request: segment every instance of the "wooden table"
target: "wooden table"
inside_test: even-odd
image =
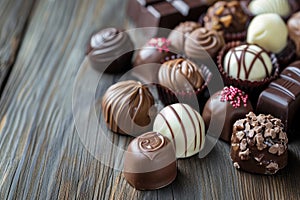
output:
[[[300,140],[291,142],[289,148],[289,165],[276,176],[260,176],[238,171],[233,168],[229,156],[229,146],[220,141],[206,158],[200,159],[196,156],[178,161],[178,176],[172,184],[162,189],[154,191],[137,191],[128,184],[123,177],[122,172],[106,166],[95,158],[85,147],[75,127],[72,110],[72,92],[77,73],[84,58],[85,46],[88,38],[93,31],[101,27],[109,26],[130,27],[125,14],[126,1],[120,0],[0,0],[0,84],[1,88],[0,121],[0,199],[249,199],[300,199],[299,181],[300,177]],[[101,83],[104,88],[116,81],[118,77],[106,75]],[[121,145],[128,144],[129,139],[114,134],[109,135]],[[99,91],[100,97],[104,90]]]

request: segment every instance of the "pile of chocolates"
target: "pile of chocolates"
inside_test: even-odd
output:
[[[124,175],[127,181],[134,187],[141,190],[161,188],[171,183],[177,177],[176,160],[192,156],[200,152],[205,143],[205,134],[213,119],[224,123],[220,139],[231,144],[231,158],[235,168],[249,172],[260,174],[274,174],[287,165],[288,139],[295,140],[300,127],[296,121],[300,116],[300,2],[292,0],[276,0],[262,1],[258,0],[236,1],[197,1],[129,0],[128,13],[138,26],[158,26],[174,28],[167,37],[158,37],[150,39],[141,49],[134,50],[134,42],[126,32],[115,28],[104,29],[92,35],[87,53],[91,66],[98,71],[109,73],[123,73],[129,69],[141,66],[143,73],[134,74],[142,81],[128,80],[119,82],[109,87],[102,99],[102,109],[105,122],[112,132],[135,137],[129,145],[125,154]],[[211,67],[205,64],[209,58],[215,63],[226,86],[208,98],[203,98],[213,75]],[[197,112],[187,101],[195,96],[201,108],[201,113]],[[157,97],[151,93],[153,86],[158,92],[158,97],[165,107],[161,110],[156,105]],[[153,83],[158,84],[146,84],[142,82]],[[153,63],[159,66],[154,68]],[[194,60],[204,61],[199,63]]]

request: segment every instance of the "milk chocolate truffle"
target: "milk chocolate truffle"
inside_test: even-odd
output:
[[[170,140],[159,133],[155,132],[148,132],[138,137],[131,141],[125,154],[124,161],[124,175],[126,180],[135,188],[139,190],[149,190],[158,189],[168,185],[175,180],[177,174],[177,170],[175,150],[173,145]]]
[[[108,73],[118,73],[123,72],[131,68],[131,60],[133,55],[134,45],[129,35],[125,32],[119,30],[115,28],[107,28],[99,31],[91,36],[87,51],[88,57],[90,61],[92,67],[97,70],[102,72],[104,71]]]
[[[105,93],[102,100],[102,107],[104,119],[107,124],[109,129],[114,132],[122,134],[127,134],[135,136],[150,129],[152,124],[151,123],[151,119],[155,116],[156,112],[154,105],[155,104],[154,99],[152,95],[149,90],[148,86],[132,80],[125,81],[119,82],[109,87]]]
[[[265,50],[260,47],[256,45],[241,45],[230,49],[227,53],[224,59],[223,67],[225,72],[230,76],[237,79],[253,81],[260,81],[267,77],[271,76],[272,70],[272,63],[269,54]]]
[[[288,0],[252,0],[249,5],[248,7],[252,14],[255,15],[263,14],[268,13],[275,13],[281,16],[282,17],[286,17],[290,15],[291,13],[291,9]]]
[[[158,80],[160,84],[176,92],[183,91],[194,91],[198,89],[203,85],[204,81],[204,79],[201,71],[199,67],[193,62],[189,60],[183,58],[179,58],[177,59],[171,60],[164,63],[161,66],[158,73]]]
[[[292,39],[296,46],[296,53],[299,58],[300,56],[300,12],[296,12],[298,13],[293,14],[288,21],[287,26],[288,24],[288,30],[290,38]]]
[[[205,17],[204,18],[205,27],[209,30],[223,31],[225,39],[228,40],[242,39],[244,38],[246,33],[241,33],[246,30],[247,22],[248,24],[249,17],[243,10],[239,1],[232,1],[228,2],[224,1],[219,1],[209,8]]]
[[[203,148],[205,139],[205,127],[204,122],[200,114],[190,106],[186,104],[179,103],[168,106],[161,110],[157,116],[154,121],[153,130],[159,132],[163,135],[171,140],[175,147],[176,151],[176,158],[183,158],[191,156],[196,154]]]
[[[175,48],[171,46],[171,42],[169,39],[165,38],[152,38],[140,49],[136,52],[136,57],[134,62],[134,66],[137,66],[145,64],[154,63],[159,63],[159,64],[163,63],[166,57],[170,57],[175,54],[170,50]]]
[[[185,41],[186,39],[195,29],[200,28],[200,24],[196,22],[191,21],[188,21],[180,23],[177,27],[174,28],[174,29],[170,34],[168,38],[172,43],[172,44],[176,49],[177,50],[182,53],[184,52]]]
[[[195,30],[187,37],[184,49],[187,56],[195,59],[206,60],[207,60],[209,55],[212,59],[215,59],[219,50],[224,46],[225,42],[222,34],[214,30],[209,30],[206,28],[202,27]]]
[[[208,128],[210,123],[211,119],[222,122],[224,122],[224,124],[220,137],[223,141],[230,142],[231,137],[232,133],[232,128],[235,121],[239,119],[244,118],[246,114],[253,110],[252,106],[247,94],[237,88],[231,86],[229,87],[224,87],[224,89],[213,94],[207,102],[204,108],[202,115],[203,119],[205,123],[205,127]],[[225,120],[220,118],[225,116]],[[225,115],[222,113],[226,113]]]
[[[283,125],[280,119],[275,118],[270,115],[265,115],[261,114],[257,116],[252,112],[248,113],[245,118],[237,121],[236,122],[233,127],[233,134],[231,140],[231,151],[230,155],[233,162],[234,167],[238,169],[253,173],[262,174],[275,174],[279,170],[283,168],[287,165],[288,159],[288,139],[286,134],[283,130]]]
[[[260,46],[266,50],[274,53],[278,53],[280,52],[286,47],[288,39],[288,30],[286,25],[282,18],[277,14],[271,13],[267,13],[269,14],[262,14],[255,17],[250,23],[248,28],[247,37],[247,42],[251,44],[255,44]]]

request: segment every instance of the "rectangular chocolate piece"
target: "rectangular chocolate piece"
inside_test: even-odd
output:
[[[290,137],[300,130],[300,126],[297,122],[300,117],[300,61],[297,62],[293,63],[289,67],[285,68],[278,79],[270,83],[267,89],[264,90],[260,95],[256,109],[258,113],[269,114],[273,115],[275,117],[280,118],[285,126],[285,130]]]
[[[204,12],[205,12],[208,6],[206,0],[129,0],[127,9],[127,13],[130,18],[134,21],[137,27],[161,27],[165,28],[172,29],[176,26],[181,22],[186,21],[198,21],[199,16]],[[153,34],[156,35],[157,33]]]

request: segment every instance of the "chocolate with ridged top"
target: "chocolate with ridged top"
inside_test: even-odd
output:
[[[176,92],[183,91],[195,91],[200,88],[203,84],[204,82],[204,78],[200,69],[195,63],[189,60],[187,60],[183,58],[179,58],[177,59],[171,60],[164,63],[161,66],[158,73],[158,80],[160,84]]]
[[[260,81],[270,76],[272,72],[272,64],[271,59],[269,55],[265,50],[260,47],[256,45],[242,45],[230,49],[225,56],[223,66],[226,73],[230,76],[237,79],[253,81]]]
[[[124,156],[124,175],[126,180],[134,187],[139,190],[151,190],[160,188],[165,186],[171,183],[176,178],[177,172],[176,159],[175,150],[173,145],[169,139],[157,132],[149,132],[143,134],[131,141],[126,152]]]
[[[279,79],[274,80],[276,81],[271,82],[267,89],[266,89],[260,94],[257,105],[257,111],[261,113],[266,113],[271,114],[276,117],[281,119],[285,126],[285,130],[289,136],[299,136],[298,132],[300,130],[298,121],[300,116],[300,60],[291,64],[286,68],[282,72]]]
[[[154,107],[154,99],[147,86],[140,83],[132,80],[125,81],[119,82],[109,87],[105,93],[102,100],[102,107],[104,119],[107,124],[109,129],[116,133],[133,135],[135,136],[140,134],[150,129],[151,124],[151,120],[157,112]]]
[[[205,106],[203,110],[202,116],[205,123],[205,127],[208,128],[211,120],[212,119],[218,122],[219,121],[224,122],[224,124],[220,137],[223,141],[230,142],[231,137],[232,133],[232,128],[235,121],[244,117],[248,113],[253,110],[252,106],[247,94],[237,88],[231,87],[226,87],[222,90],[217,92],[210,97]],[[225,122],[224,120],[222,117],[225,117]]]
[[[236,121],[233,127],[233,131],[231,141],[231,151],[230,155],[233,162],[234,166],[238,169],[253,173],[262,174],[275,174],[279,170],[283,168],[287,165],[288,159],[288,139],[286,134],[283,130],[283,125],[280,119],[275,118],[270,115],[265,115],[261,114],[257,116],[252,112],[246,115],[246,118]]]
[[[123,72],[127,70],[131,67],[131,60],[133,55],[134,45],[128,34],[115,28],[107,28],[99,31],[91,36],[87,51],[88,57],[91,63],[91,66],[95,69],[102,72],[113,73],[118,73]]]
[[[182,158],[189,157],[196,154],[203,148],[205,140],[205,125],[203,120],[200,114],[189,105],[180,103],[176,103],[168,106],[161,110],[154,120],[153,130],[159,132],[163,135],[170,139],[174,145],[176,150],[176,158]]]
[[[211,59],[215,59],[217,54],[222,47],[224,46],[225,42],[223,36],[218,32],[214,30],[209,30],[206,28],[202,27],[195,30],[187,37],[185,45],[185,52],[187,56],[196,59],[204,60],[208,60],[210,55]]]

